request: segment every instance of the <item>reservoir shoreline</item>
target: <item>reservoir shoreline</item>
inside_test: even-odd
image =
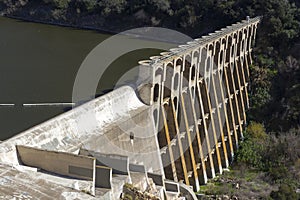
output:
[[[140,30],[133,33],[128,33],[130,32],[123,33],[123,31],[128,31],[126,30],[120,30],[110,29],[107,27],[103,26],[102,28],[94,26],[79,25],[69,24],[71,23],[66,23],[60,20],[56,21],[53,21],[41,20],[30,17],[23,17],[12,15],[0,13],[0,17],[5,17],[10,19],[22,21],[31,23],[35,23],[54,26],[75,29],[79,30],[94,31],[100,34],[112,35],[116,35],[118,34],[127,36],[137,38],[144,40],[147,40],[155,42],[162,42],[179,45],[184,44],[179,40],[174,40],[171,35],[170,39],[163,39],[154,35],[152,36],[148,34],[146,36],[141,33],[147,32],[147,28],[153,28],[151,27],[139,27],[141,28],[145,28],[144,30],[140,31]]]
[[[86,30],[96,31],[100,33],[107,34],[117,34],[120,33],[116,30],[111,30],[107,28],[103,28],[91,26],[80,25],[76,25],[64,22],[59,20],[57,21],[52,21],[40,20],[35,18],[29,17],[11,15],[3,13],[0,13],[1,18],[2,17],[6,17],[12,19],[28,22],[37,23],[48,25],[52,25],[57,26],[70,28]]]

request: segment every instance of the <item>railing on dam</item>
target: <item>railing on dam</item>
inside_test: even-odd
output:
[[[248,92],[249,80],[249,66],[252,62],[251,54],[255,39],[256,31],[260,18],[256,17],[227,27],[203,37],[187,43],[155,57],[140,62],[143,67],[144,72],[152,75],[147,93],[151,96],[142,100],[153,107],[153,115],[157,132],[163,165],[166,178],[194,186],[194,190],[199,190],[199,185],[205,183],[208,178],[214,177],[216,173],[222,173],[222,169],[227,167],[232,160],[239,141],[243,136],[243,129],[246,122],[246,110],[249,106]],[[142,94],[148,89],[142,88],[139,96],[146,96]]]

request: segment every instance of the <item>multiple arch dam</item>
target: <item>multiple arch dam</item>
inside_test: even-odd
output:
[[[154,107],[153,115],[155,120],[155,126],[158,133],[158,138],[162,161],[164,166],[165,177],[172,180],[194,186],[194,190],[199,190],[199,184],[205,184],[208,178],[213,178],[216,173],[222,173],[222,169],[227,167],[232,160],[239,141],[243,136],[243,130],[246,124],[246,111],[249,107],[248,89],[249,85],[249,66],[252,62],[251,54],[256,35],[256,31],[260,18],[249,19],[225,28],[171,50],[149,60],[139,62],[148,67],[152,75],[150,93],[152,98],[144,100]]]
[[[233,159],[239,142],[243,137],[243,133],[246,123],[246,111],[249,107],[248,91],[249,85],[249,66],[252,62],[252,48],[254,44],[257,27],[260,21],[258,17],[237,23],[173,49],[140,62],[140,77],[147,77],[135,90],[128,86],[123,86],[109,93],[84,104],[21,133],[5,141],[0,144],[0,179],[8,179],[13,181],[1,181],[5,184],[0,189],[0,193],[8,198],[18,194],[38,195],[42,198],[63,196],[67,199],[72,196],[89,199],[99,198],[108,199],[117,199],[124,191],[123,186],[127,181],[144,191],[155,183],[156,187],[155,193],[157,197],[172,199],[186,193],[186,199],[194,198],[188,185],[195,191],[200,191],[200,186],[228,167]],[[58,190],[42,190],[38,183],[51,187]],[[20,181],[17,177],[23,177]]]

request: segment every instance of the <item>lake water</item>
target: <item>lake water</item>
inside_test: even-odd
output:
[[[61,106],[51,107],[24,107],[23,104],[30,103],[61,102],[72,102],[72,94],[73,84],[78,70],[82,62],[89,52],[97,45],[110,36],[109,35],[93,31],[84,30],[33,23],[0,17],[0,104],[16,104],[13,107],[0,106],[0,140],[4,140],[20,132],[46,120],[60,113],[64,112],[66,108]],[[122,58],[117,60],[112,64],[112,68],[106,72],[104,80],[101,79],[97,92],[112,88],[115,83],[121,75],[132,67],[136,65],[138,60],[146,59],[151,55],[157,54],[159,50],[151,50],[134,52]]]

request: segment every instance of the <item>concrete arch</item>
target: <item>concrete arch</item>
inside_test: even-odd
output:
[[[199,62],[200,56],[199,58],[200,54],[198,49],[197,49],[193,51],[192,54],[192,64],[198,64]]]
[[[176,71],[179,71],[183,69],[183,58],[181,57],[179,57],[175,59],[175,65]]]
[[[155,76],[156,78],[161,77],[162,80],[163,78],[164,72],[162,67],[158,67],[155,71]]]

